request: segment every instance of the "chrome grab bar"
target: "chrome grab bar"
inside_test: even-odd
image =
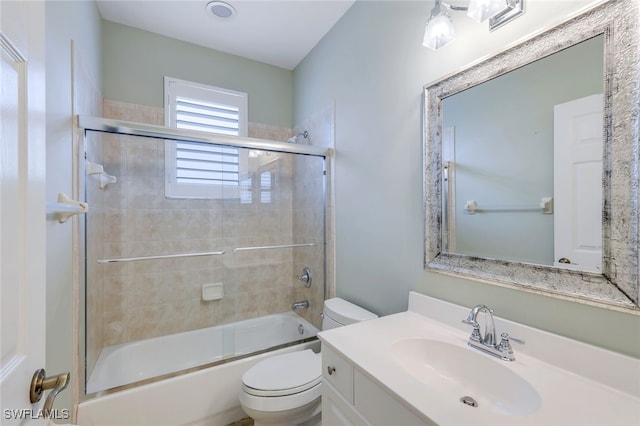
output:
[[[301,243],[299,244],[276,245],[268,246],[243,247],[238,248],[234,248],[234,252],[255,250],[276,249],[288,248],[305,247],[309,247],[318,245],[313,243]]]
[[[128,262],[144,260],[165,259],[173,258],[192,257],[203,256],[224,255],[226,251],[213,251],[209,252],[181,253],[178,254],[161,255],[137,257],[104,259],[98,259],[97,262],[101,264],[114,263]],[[277,245],[267,246],[243,247],[233,249],[234,253],[242,251],[289,248],[317,246],[317,243],[302,243],[298,244]]]
[[[225,251],[213,251],[209,252],[184,253],[165,255],[146,256],[142,257],[119,258],[111,259],[98,259],[97,262],[101,264],[111,263],[128,262],[146,260],[176,258],[189,257],[206,256],[221,255],[225,254]]]
[[[467,213],[471,215],[478,213],[495,212],[499,212],[503,213],[508,212],[530,212],[546,214],[553,214],[553,197],[542,197],[538,206],[502,206],[484,207],[480,208],[475,200],[468,200],[464,208]]]

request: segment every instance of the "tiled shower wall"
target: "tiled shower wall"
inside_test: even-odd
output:
[[[326,225],[325,245],[326,259],[316,256],[313,252],[299,250],[293,254],[296,267],[300,265],[308,266],[311,270],[315,283],[309,288],[300,285],[295,287],[294,294],[297,301],[306,299],[310,301],[310,308],[301,314],[320,329],[321,323],[320,318],[323,308],[323,299],[335,296],[334,267],[334,258],[333,217],[334,209],[333,184],[334,180],[332,162],[332,156],[327,156],[326,175],[326,188],[322,176],[316,175],[316,169],[311,163],[313,159],[306,157],[299,156],[294,159],[294,173],[296,177],[294,187],[293,224],[293,232],[294,238],[309,232],[322,232],[322,229],[314,225],[323,221]],[[334,108],[332,104],[296,126],[294,134],[302,133],[307,130],[309,135],[307,141],[301,136],[297,137],[297,142],[334,150]],[[314,195],[326,190],[326,197],[318,197]],[[321,218],[317,216],[325,213],[327,217]],[[325,210],[321,203],[326,203]],[[321,235],[314,235],[319,240]],[[326,260],[326,267],[322,262]],[[322,283],[326,283],[326,289]]]
[[[253,179],[251,204],[237,199],[213,200],[165,199],[164,194],[164,146],[161,140],[89,132],[87,152],[89,160],[103,165],[106,172],[117,177],[117,183],[101,190],[93,177],[87,180],[87,197],[92,206],[87,218],[87,365],[90,372],[101,349],[108,346],[291,310],[293,301],[309,299],[311,309],[296,311],[318,326],[324,296],[323,195],[321,158],[262,152],[250,159]],[[163,109],[104,100],[104,117],[153,124],[163,124]],[[120,263],[98,264],[97,259],[144,256],[159,254],[224,250],[226,255]],[[293,132],[289,129],[250,123],[249,137],[286,141]],[[235,247],[287,244],[313,241],[319,246],[307,248],[234,252]],[[224,298],[213,301],[203,301],[201,295],[202,284],[224,283]],[[271,172],[270,203],[260,203],[259,174],[265,171]],[[311,289],[305,289],[297,278],[305,265],[311,267],[315,282]]]

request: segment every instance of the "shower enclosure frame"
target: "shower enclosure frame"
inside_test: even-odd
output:
[[[199,142],[231,146],[240,148],[255,149],[266,151],[317,156],[325,159],[332,154],[330,149],[308,145],[303,145],[255,138],[215,134],[205,132],[172,128],[162,126],[83,115],[78,115],[78,126],[84,131],[86,137],[86,131],[93,131],[133,136],[147,137],[168,140],[194,142]]]
[[[82,159],[86,159],[87,136],[88,132],[110,133],[124,136],[136,136],[156,139],[205,143],[278,153],[305,155],[322,158],[322,170],[324,177],[322,181],[322,232],[324,251],[323,268],[325,278],[322,291],[324,301],[327,297],[327,218],[327,157],[332,156],[332,149],[307,145],[301,145],[264,139],[246,137],[219,135],[204,132],[171,128],[155,125],[83,115],[77,115],[77,127],[82,132],[83,148],[81,152]],[[148,379],[140,383],[134,383],[109,390],[109,392],[124,389],[144,383],[159,381],[174,376],[219,365],[271,351],[317,339],[313,337],[258,351],[215,361],[190,369]],[[96,394],[86,392],[85,388],[87,378],[86,339],[87,328],[86,321],[86,273],[85,276],[83,290],[85,294],[81,295],[82,303],[80,313],[81,334],[83,338],[79,348],[80,358],[81,389],[80,402]],[[83,220],[84,235],[86,240],[86,221]],[[84,175],[83,165],[81,167],[80,176]],[[85,257],[84,269],[86,272],[87,268]]]

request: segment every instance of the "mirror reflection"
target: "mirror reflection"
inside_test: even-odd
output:
[[[636,1],[623,0],[605,3],[489,58],[425,86],[425,270],[474,278],[488,282],[556,296],[576,298],[597,305],[637,311],[640,305],[640,290],[638,268],[638,174],[637,133],[640,116],[640,91],[637,84],[639,74],[637,49],[640,44]],[[556,152],[556,129],[546,131],[552,138],[545,139],[532,137],[543,132],[543,124],[532,128],[535,112],[529,111],[534,98],[567,95],[552,102],[545,112],[547,122],[555,123],[554,106],[597,95],[601,92],[604,114],[580,114],[570,120],[584,146],[602,154],[599,160],[571,157],[578,149]],[[475,101],[475,108],[463,108],[464,117],[455,121],[448,117],[455,112],[448,104],[488,81],[488,86],[512,77],[512,73],[555,57],[578,52],[591,43],[598,44],[596,57],[586,52],[575,54],[557,69],[544,68],[532,73],[532,80],[511,86],[511,94],[524,93],[523,101],[503,100],[494,89],[486,92],[485,97]],[[474,120],[474,113],[492,109],[491,117],[483,121],[492,132],[484,140],[505,139],[505,143],[497,148],[487,148],[479,142],[469,148],[460,142],[466,123]],[[492,195],[511,192],[527,198],[488,199],[480,192],[462,196],[464,186],[459,181],[464,173],[475,172],[469,182],[485,181],[490,184],[478,189]],[[560,254],[554,243],[562,241],[578,242],[576,253],[589,253],[602,264],[585,268],[588,261],[570,254]],[[570,224],[557,224],[564,201],[578,205],[590,196],[593,208],[574,207]],[[547,144],[547,151],[555,150],[547,163],[519,143],[532,138],[535,146]],[[584,80],[590,72],[598,86],[591,92],[575,93],[571,82]],[[541,229],[523,220],[510,227],[513,217],[532,219],[547,222],[546,238]],[[564,195],[554,181],[560,181],[554,167],[564,171],[570,192]],[[463,229],[464,220],[492,220],[500,226],[488,224]],[[543,186],[538,189],[532,175],[546,169]],[[535,254],[523,253],[544,237],[546,241]],[[453,135],[454,143],[443,144],[445,125]],[[554,166],[554,160],[569,158],[574,165]],[[544,80],[559,83],[548,91],[542,90]],[[544,198],[544,213],[521,211],[538,209]],[[526,172],[514,175],[504,174],[509,168]],[[462,151],[474,148],[464,164]],[[576,237],[575,228],[593,231]],[[560,237],[561,231],[573,231],[568,239]],[[597,68],[587,68],[586,59],[593,60]],[[514,126],[516,114],[526,118]],[[478,124],[469,127],[478,135]],[[515,128],[517,132],[506,134],[508,128]],[[573,189],[574,182],[581,184],[578,190]],[[492,159],[488,168],[479,168]],[[524,150],[519,156],[513,155],[519,149]],[[505,213],[505,208],[519,211]]]
[[[546,265],[592,272],[602,272],[602,193],[604,36],[600,35],[443,99],[442,104],[443,217],[442,238],[444,252],[477,257]]]

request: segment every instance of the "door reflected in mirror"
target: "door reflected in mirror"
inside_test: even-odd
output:
[[[469,256],[552,266],[598,273],[602,272],[603,150],[603,115],[604,35],[599,35],[443,99],[442,104],[443,219],[442,240],[444,252]]]

